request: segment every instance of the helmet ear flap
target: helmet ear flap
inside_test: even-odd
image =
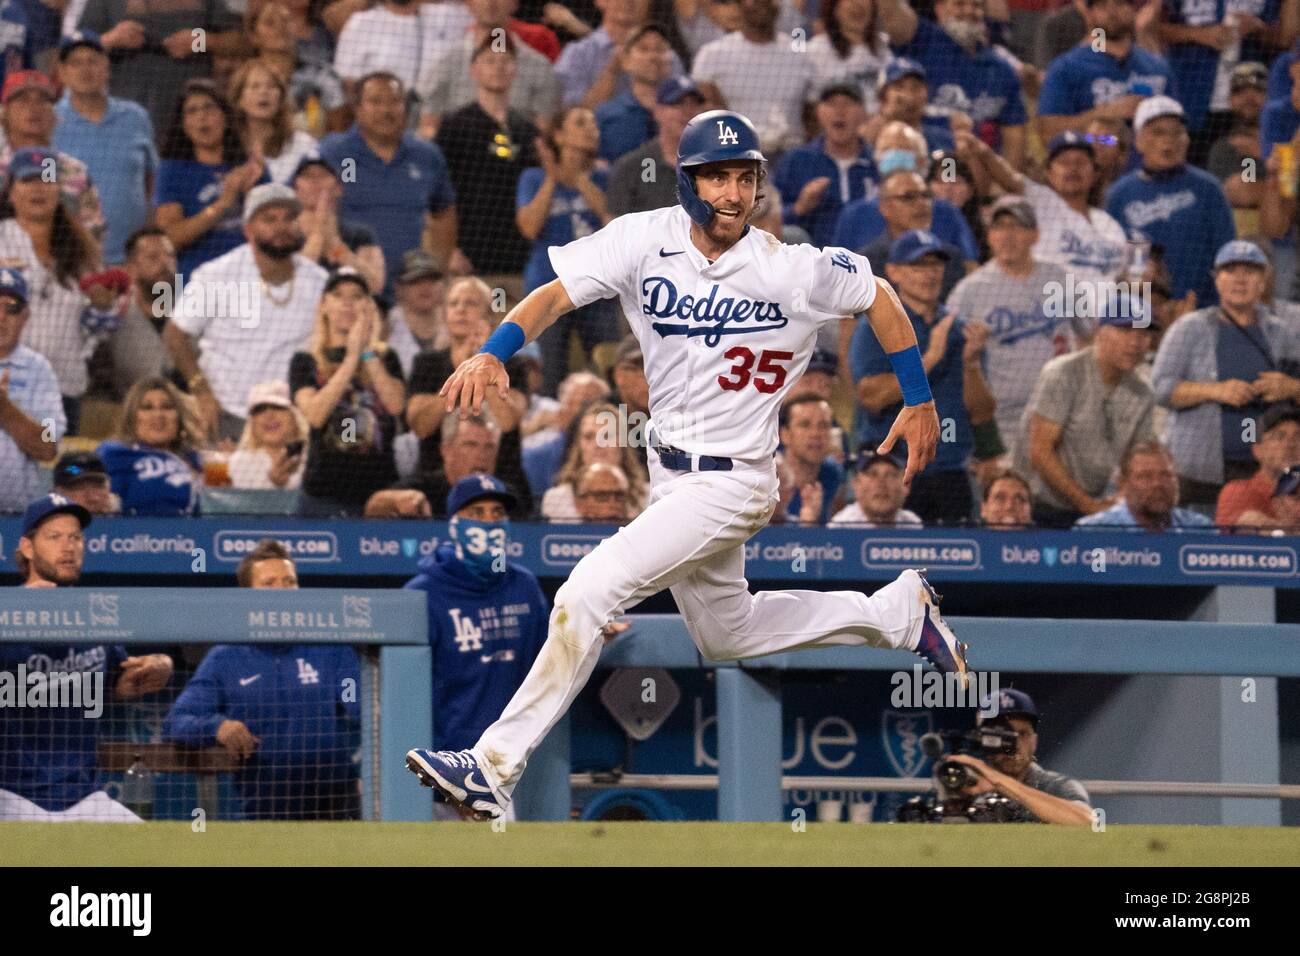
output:
[[[693,177],[686,167],[678,167],[677,172],[677,190],[678,200],[693,221],[702,226],[707,225],[716,214],[713,205],[701,199],[698,194],[695,187]]]

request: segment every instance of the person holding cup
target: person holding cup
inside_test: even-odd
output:
[[[361,516],[370,494],[393,485],[398,478],[394,450],[398,419],[406,406],[406,390],[398,357],[382,340],[382,323],[369,286],[361,273],[345,266],[327,279],[308,346],[291,358],[288,383],[293,403],[309,424],[308,453],[298,513],[307,516]]]

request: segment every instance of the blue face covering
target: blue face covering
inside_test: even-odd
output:
[[[916,155],[909,150],[901,149],[890,149],[885,151],[877,160],[878,173],[882,179],[889,174],[895,171],[901,170],[918,172]]]
[[[472,574],[484,581],[492,580],[496,574],[504,574],[506,549],[508,542],[508,519],[497,522],[484,522],[453,515],[449,523],[449,531],[455,546],[456,556]],[[499,554],[501,560],[496,571],[493,566]]]

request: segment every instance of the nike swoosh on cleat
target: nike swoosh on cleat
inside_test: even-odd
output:
[[[663,247],[661,247],[660,254],[661,257],[669,257],[685,253],[685,250],[681,250],[670,252],[665,251]]]
[[[488,794],[492,794],[491,787],[483,786],[474,781],[472,772],[465,777],[464,782],[466,790],[473,792]]]

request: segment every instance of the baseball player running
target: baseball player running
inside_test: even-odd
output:
[[[677,172],[680,206],[624,215],[594,234],[548,251],[558,279],[534,291],[508,315],[480,352],[462,363],[441,390],[449,407],[478,410],[491,388],[505,396],[509,385],[503,363],[565,313],[597,300],[616,295],[642,348],[650,392],[651,502],[641,515],[581,559],[557,594],[545,643],[524,681],[501,715],[469,750],[410,750],[406,762],[419,779],[480,820],[503,814],[530,755],[575,699],[598,663],[604,626],[626,609],[669,587],[696,646],[710,660],[736,660],[798,649],[842,645],[906,648],[966,682],[965,650],[937,612],[938,597],[919,571],[908,570],[874,594],[793,590],[750,593],[744,574],[744,545],[771,517],[780,497],[774,462],[780,401],[807,366],[820,325],[865,313],[891,361],[904,406],[879,451],[907,441],[906,482],[922,471],[934,455],[940,429],[914,332],[891,285],[873,275],[867,259],[839,247],[788,246],[748,224],[762,195],[766,162],[749,119],[721,109],[698,115],[680,138]]]

